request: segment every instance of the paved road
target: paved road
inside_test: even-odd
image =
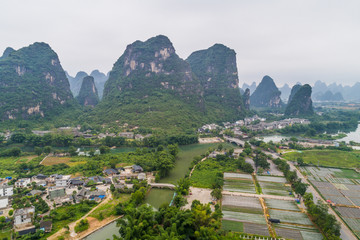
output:
[[[174,189],[175,187],[175,185],[166,183],[149,183],[150,186],[157,188],[167,188]]]
[[[264,194],[254,194],[250,193],[236,192],[226,191],[222,191],[223,196],[224,195],[239,196],[251,197],[264,198],[265,198],[281,200],[294,201],[295,201],[295,199],[294,197],[284,196],[268,195]]]

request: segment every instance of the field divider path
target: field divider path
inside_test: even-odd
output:
[[[222,192],[223,195],[239,196],[254,197],[261,198],[265,198],[281,200],[291,201],[295,201],[295,199],[294,197],[282,196],[273,195],[259,194],[246,193],[240,192],[235,192],[224,190]]]
[[[207,157],[204,157],[204,158],[200,160],[197,164],[194,165],[190,172],[189,176],[190,178],[197,165],[207,159]]]
[[[49,154],[45,156],[39,164],[40,166],[44,160],[51,155]]]
[[[267,224],[268,229],[271,236],[272,237],[276,238],[276,233],[274,228],[273,230],[271,223],[269,221],[267,216],[269,215],[266,205],[266,204],[263,198],[260,197],[259,200],[263,210],[263,215],[264,213],[265,220]]]

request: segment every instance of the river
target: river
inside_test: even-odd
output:
[[[346,141],[344,142],[348,143],[351,141],[353,141],[359,143],[360,143],[360,124],[359,124],[356,130],[345,134],[347,134],[347,136],[341,139],[336,140],[340,142],[342,141]]]

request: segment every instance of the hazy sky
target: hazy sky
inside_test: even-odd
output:
[[[89,72],[95,69],[105,72],[110,71],[114,63],[124,51],[127,45],[137,40],[144,40],[160,34],[168,36],[173,43],[178,55],[185,59],[194,51],[207,48],[216,43],[222,43],[236,51],[240,85],[254,81],[259,82],[263,75],[270,75],[280,87],[285,83],[293,84],[297,82],[310,83],[320,80],[330,83],[335,82],[350,85],[360,80],[360,0],[354,0],[261,0],[221,0],[216,1],[210,0],[145,0],[141,1],[133,0],[126,1],[116,0],[0,0],[0,52],[8,46],[17,49],[37,41],[47,42],[58,54],[63,67],[72,75],[81,70]]]

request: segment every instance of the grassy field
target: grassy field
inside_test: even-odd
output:
[[[83,203],[72,205],[62,206],[52,210],[50,215],[53,217],[53,225],[51,233],[46,234],[46,238],[47,237],[61,229],[66,226],[70,223],[79,219],[92,209],[94,207],[98,204],[94,202],[90,202],[89,204],[83,202]]]
[[[115,209],[117,204],[119,203],[123,203],[130,199],[131,195],[129,194],[121,194],[119,198],[115,199],[112,200],[107,203],[100,206],[93,211],[89,216],[97,219],[100,221],[115,214]]]
[[[350,169],[340,169],[342,170],[338,172],[334,172],[334,176],[338,178],[342,178],[355,179],[360,179],[360,174],[354,170]]]
[[[360,151],[351,151],[351,152],[335,150],[329,150],[325,149],[323,150],[307,150],[300,152],[290,152],[283,154],[283,157],[288,160],[295,161],[300,157],[302,157],[305,163],[317,165],[318,163],[322,166],[337,167],[351,168],[352,167],[360,167]]]
[[[0,178],[3,178],[8,176],[17,177],[14,173],[14,170],[17,169],[20,164],[24,163],[28,163],[32,161],[42,161],[39,159],[43,159],[41,157],[33,156],[34,155],[30,156],[12,157],[1,157],[0,160]]]
[[[8,239],[10,240],[11,238],[11,229],[9,229],[2,231],[0,229],[0,239]]]
[[[206,160],[198,164],[193,173],[191,177],[192,184],[194,187],[207,188],[211,188],[217,177],[217,173],[229,172],[236,171],[237,167],[233,164],[228,164],[227,166],[223,166],[217,162],[213,159],[206,159]]]
[[[223,211],[240,212],[246,213],[261,214],[263,213],[263,210],[260,208],[241,207],[235,206],[223,205],[222,208]]]

